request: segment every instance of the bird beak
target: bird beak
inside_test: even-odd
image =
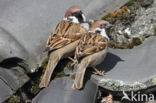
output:
[[[110,29],[111,28],[115,26],[112,24],[107,24],[106,27],[106,29]]]

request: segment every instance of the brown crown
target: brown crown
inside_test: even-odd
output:
[[[72,15],[70,14],[76,12],[81,11],[80,7],[78,6],[73,6],[71,7],[67,10],[67,11],[64,16],[65,18],[69,16],[70,15]]]
[[[90,28],[90,29],[88,30],[93,32],[93,30],[97,27],[98,27],[102,24],[108,24],[110,23],[104,20],[99,20],[95,22],[94,22]]]

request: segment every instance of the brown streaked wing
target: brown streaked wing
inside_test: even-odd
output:
[[[91,33],[89,33],[83,36],[82,37],[80,40],[80,41],[77,48],[76,49],[76,53],[75,51],[76,55],[77,60],[78,59],[85,56],[90,55],[94,53],[98,52],[105,49],[107,45],[108,40],[104,37],[103,37],[99,34]]]
[[[82,28],[80,24],[73,23],[68,21],[61,21],[57,26],[54,31],[53,34],[52,32],[48,40],[47,41],[46,47],[50,49],[46,49],[50,51],[53,50],[63,47],[71,43],[72,42],[77,40],[80,39],[81,35],[82,35],[87,32],[86,31],[83,27]]]

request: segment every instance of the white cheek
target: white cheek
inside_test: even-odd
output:
[[[82,15],[84,22],[86,22],[86,18],[84,14],[82,14]]]
[[[67,21],[66,20],[68,19],[64,17],[63,20]]]
[[[75,23],[79,23],[78,19],[77,18],[73,16],[69,16],[68,18],[73,20],[71,22]],[[70,21],[70,20],[69,19],[69,21]]]
[[[105,37],[109,40],[110,40],[106,33],[105,29],[102,29],[101,31],[101,35]]]

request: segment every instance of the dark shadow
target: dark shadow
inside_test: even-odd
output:
[[[0,67],[9,68],[7,69],[18,66],[18,64],[23,62],[23,60],[19,58],[15,57],[10,58],[6,59],[1,62],[0,63]]]
[[[123,62],[125,60],[123,60],[118,56],[109,52],[110,53],[107,53],[105,60],[100,64],[96,67],[100,70],[105,70],[103,71],[107,72],[114,68],[117,63],[119,62]]]
[[[123,60],[118,56],[109,52],[109,54],[108,52],[103,62],[97,66],[97,69],[103,71],[107,72],[114,68],[115,66],[118,62],[122,62],[125,60]],[[92,68],[87,68],[86,72],[85,73],[84,83],[83,88],[89,79],[90,80],[93,70]]]

